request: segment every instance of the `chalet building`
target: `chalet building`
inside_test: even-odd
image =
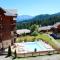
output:
[[[54,26],[44,26],[42,27],[41,27],[37,30],[41,32],[47,32],[52,30],[50,29]]]
[[[0,7],[0,49],[3,48],[7,48],[7,47],[15,42],[15,38],[14,34],[16,27],[16,19],[17,13],[16,15],[16,10],[10,10],[4,9]]]
[[[56,32],[60,32],[60,22],[56,22],[54,25],[48,26],[44,26],[39,28],[38,31],[44,32],[51,31]]]
[[[31,31],[28,29],[19,29],[21,30],[16,30],[16,33],[20,35],[25,34],[23,33],[29,34]]]
[[[57,30],[59,33],[60,31],[60,22],[58,22],[52,26],[56,29],[54,30]]]

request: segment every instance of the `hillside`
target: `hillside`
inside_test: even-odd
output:
[[[25,15],[17,16],[17,22],[28,22],[32,20],[32,21],[35,20],[43,20],[47,19],[52,18],[55,16],[60,16],[60,11],[59,13],[51,14],[52,15],[46,14],[38,15],[34,17],[33,16]]]
[[[25,20],[27,19],[17,22],[17,28],[19,29],[24,28],[28,28],[32,25],[35,24],[43,26],[52,25],[56,23],[56,22],[60,22],[60,13],[56,13],[56,14],[49,15],[49,14],[38,15],[30,19]]]

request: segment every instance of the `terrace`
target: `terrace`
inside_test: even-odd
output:
[[[56,49],[53,49],[50,45],[46,43],[41,40],[33,42],[27,42],[15,43],[13,47],[12,45],[12,52],[14,52],[16,48],[17,56],[18,57],[26,57],[31,56],[44,55],[48,54],[48,52],[52,53],[53,54],[55,50]]]
[[[38,41],[32,42],[28,42],[16,43],[15,44],[16,47],[19,47],[18,50],[21,48],[25,50],[25,48],[27,52],[34,52],[35,47],[37,49],[37,53],[39,51],[44,51],[55,50],[48,44],[47,44],[41,40]],[[26,53],[24,52],[19,52],[22,53]]]

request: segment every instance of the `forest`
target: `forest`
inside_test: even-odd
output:
[[[16,22],[16,29],[29,29],[32,25],[37,24],[35,25],[39,25],[39,27],[42,26],[46,26],[55,24],[56,22],[60,22],[60,16],[52,16],[46,15],[41,17],[41,15],[39,15],[31,19],[18,22]]]

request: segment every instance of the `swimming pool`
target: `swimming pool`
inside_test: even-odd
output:
[[[16,43],[15,44],[17,47],[19,52],[24,53],[30,52],[34,52],[35,48],[37,52],[42,51],[53,51],[54,50],[50,45],[46,43],[41,40],[39,41],[32,42],[28,42]],[[18,48],[18,46],[19,46],[19,47]]]

